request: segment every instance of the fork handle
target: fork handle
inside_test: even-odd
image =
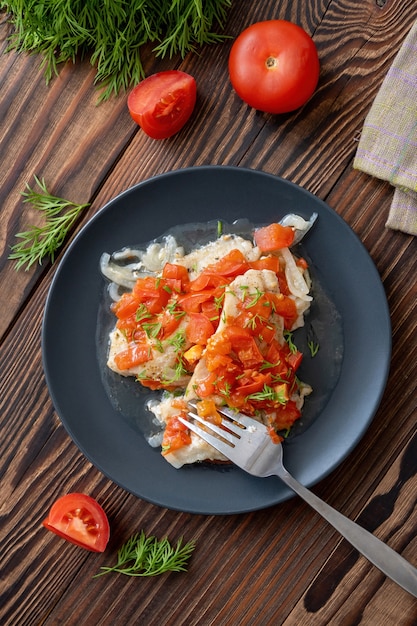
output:
[[[327,521],[363,555],[386,575],[415,597],[417,597],[417,569],[404,558],[375,536],[330,506],[301,484],[285,470],[275,468],[274,472],[278,477]]]

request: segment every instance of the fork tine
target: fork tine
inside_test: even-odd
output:
[[[259,423],[258,421],[235,410],[226,406],[216,406],[217,412],[225,416],[234,422],[248,428],[255,426],[259,427]],[[191,400],[187,403],[195,409],[196,409],[197,402]],[[226,421],[224,426],[229,427],[229,421]],[[239,430],[236,431],[238,434]]]
[[[189,421],[181,416],[179,416],[178,419],[193,432],[199,436],[213,447],[226,456],[230,459],[233,449],[233,445],[224,440],[219,439],[218,435],[212,435],[206,430],[204,430],[196,424]],[[222,438],[224,436],[222,432],[221,434]]]
[[[226,439],[232,443],[237,443],[237,438],[242,429],[238,426],[232,424],[229,420],[223,419],[221,423],[228,431],[213,423],[207,421],[200,417],[196,412],[190,411],[189,414],[192,418],[205,426],[209,428],[218,435]],[[237,434],[231,434],[229,431]]]
[[[250,428],[254,426],[259,427],[259,422],[251,417],[237,411],[228,407],[216,407],[216,409],[220,414],[224,415],[238,424],[247,428]]]

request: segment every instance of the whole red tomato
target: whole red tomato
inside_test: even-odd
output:
[[[187,73],[177,70],[168,70],[151,75],[138,84],[129,94],[127,103],[131,117],[139,124],[146,134],[155,139],[163,139],[172,136],[182,128],[191,116],[196,102],[196,83],[194,78]]]
[[[250,106],[256,109],[274,114],[290,112],[302,106],[312,95],[317,85],[319,76],[319,61],[315,44],[309,35],[299,26],[284,20],[270,20],[256,23],[244,30],[233,43],[229,58],[229,74],[232,85],[238,95]]]

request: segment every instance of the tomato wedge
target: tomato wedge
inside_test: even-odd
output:
[[[89,551],[98,552],[103,552],[107,545],[110,534],[109,522],[105,513],[101,506],[91,497],[85,494],[79,493],[69,493],[58,499],[52,506],[48,516],[42,523],[44,527],[70,542]]]
[[[179,131],[189,119],[195,106],[197,92],[195,79],[187,73],[177,70],[169,70],[151,75],[138,84],[129,94],[127,103],[131,117],[144,131],[150,137],[156,139],[162,139],[170,137]]]

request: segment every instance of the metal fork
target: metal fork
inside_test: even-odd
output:
[[[182,423],[238,466],[250,474],[258,477],[277,476],[291,489],[302,498],[327,521],[363,555],[386,575],[417,598],[417,569],[395,551],[372,534],[330,506],[301,484],[283,466],[283,452],[282,445],[273,443],[265,426],[254,419],[226,408],[218,410],[222,415],[221,427],[204,420],[192,409],[189,413],[192,421],[179,417]]]

